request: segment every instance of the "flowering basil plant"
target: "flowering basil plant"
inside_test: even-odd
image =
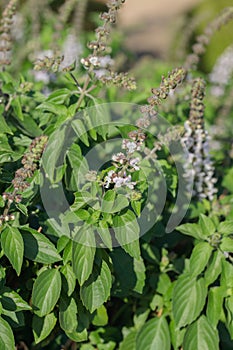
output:
[[[98,18],[96,13],[84,20],[89,2],[68,0],[61,2],[43,1],[43,14],[37,0],[23,1],[12,0],[1,3],[0,42],[0,169],[1,174],[0,211],[0,349],[28,349],[135,350],[154,349],[173,350],[219,349],[230,350],[233,346],[233,194],[232,177],[233,173],[232,122],[232,47],[227,47],[208,74],[202,71],[199,64],[213,34],[233,18],[233,7],[226,8],[214,19],[190,47],[190,53],[175,65],[150,59],[149,63],[132,63],[133,67],[128,73],[124,70],[133,61],[122,54],[122,39],[115,25],[119,10],[124,11],[123,0],[110,0]],[[144,70],[153,72],[147,82],[140,70],[140,64]]]

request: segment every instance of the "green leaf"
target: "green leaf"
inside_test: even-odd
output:
[[[61,258],[52,242],[46,237],[43,234],[31,229],[30,230],[29,232],[25,231],[28,230],[23,228],[22,231],[22,236],[24,244],[24,256],[30,260],[40,263],[45,264],[50,264],[61,260]]]
[[[191,278],[186,274],[180,277],[175,284],[173,292],[173,309],[174,319],[177,327],[181,328],[193,322],[200,314],[205,304],[207,293],[207,289],[205,285],[205,282],[203,278],[196,280],[196,278]]]
[[[68,296],[70,296],[73,292],[75,288],[76,284],[76,277],[71,266],[67,264],[63,266],[60,271],[64,277],[63,281],[62,282],[62,288],[64,289]]]
[[[200,214],[199,224],[201,228],[202,232],[202,235],[206,237],[214,234],[216,230],[216,228],[213,222],[210,218],[203,214]]]
[[[218,332],[213,328],[212,327],[205,316],[201,316],[198,320],[188,327],[187,331],[184,338],[183,346],[183,350],[196,350],[198,349],[219,350],[219,343]]]
[[[134,214],[131,210],[127,210],[127,212],[121,215],[118,215],[113,218],[113,220],[115,236],[121,247],[129,254],[133,257],[137,259],[139,259],[141,255],[140,254],[139,237],[140,229],[136,218]]]
[[[228,221],[221,222],[218,227],[218,232],[224,235],[226,235],[233,234],[233,220],[226,220]]]
[[[76,235],[72,244],[72,267],[76,277],[77,277],[79,284],[82,286],[84,282],[88,279],[92,271],[96,249],[95,246],[95,238],[91,227],[89,226],[80,230]]]
[[[128,333],[120,345],[119,350],[136,350],[136,341],[137,331],[133,329],[130,333]]]
[[[207,267],[204,277],[206,284],[209,285],[213,283],[218,277],[220,274],[222,270],[222,261],[224,258],[223,254],[218,249],[216,252],[215,250],[210,259],[209,265]]]
[[[224,286],[228,288],[233,288],[233,265],[229,262],[224,259],[222,259],[222,271],[221,275],[220,284],[222,286]]]
[[[80,331],[69,332],[65,332],[68,338],[74,341],[75,342],[83,342],[87,340],[88,334],[86,329],[83,329],[85,330],[78,332]]]
[[[225,303],[226,317],[226,326],[228,331],[232,341],[233,337],[233,316],[232,318],[233,312],[233,295],[231,295],[226,298],[225,299]]]
[[[225,289],[224,287],[213,287],[209,290],[208,297],[207,310],[206,312],[207,318],[210,323],[213,327],[213,328],[217,328],[218,323],[220,319],[221,315],[223,300]]]
[[[202,229],[201,229],[200,225],[196,224],[184,224],[177,227],[176,226],[176,230],[182,233],[183,234],[188,235],[195,238],[199,240],[204,238],[202,233]]]
[[[209,243],[205,242],[199,242],[194,248],[191,255],[190,260],[190,277],[194,277],[200,274],[205,268],[211,256],[213,250],[213,246],[212,248]]]
[[[5,254],[11,263],[17,274],[19,276],[20,274],[23,261],[24,250],[24,246],[22,237],[18,229],[14,227],[8,226],[4,229],[4,230],[1,235],[1,242],[3,250]]]
[[[47,99],[47,101],[51,102],[56,105],[61,104],[63,104],[68,97],[72,94],[72,93],[73,92],[66,88],[62,88],[62,89],[57,90],[51,93]]]
[[[47,338],[56,325],[57,319],[53,312],[44,317],[40,317],[36,315],[33,315],[32,326],[33,335],[35,340],[36,345],[37,344],[39,343],[46,338]]]
[[[115,213],[120,211],[125,208],[129,205],[129,201],[128,200],[125,196],[120,194],[116,194],[116,191],[112,190],[110,190],[105,193],[102,203],[101,211],[105,213]]]
[[[33,286],[32,295],[32,304],[35,312],[38,316],[42,317],[48,314],[52,311],[58,300],[60,295],[61,289],[61,277],[60,272],[56,269],[49,269],[51,270],[46,270],[41,273],[37,278]]]
[[[67,108],[63,105],[57,105],[53,103],[49,102],[44,102],[38,106],[37,109],[39,109],[53,113],[56,115],[62,116],[66,116],[68,112]]]
[[[112,281],[111,272],[105,260],[102,260],[102,263],[100,267],[95,267],[92,274],[88,280],[81,286],[80,293],[81,299],[84,305],[91,313],[101,306],[109,298]]]
[[[137,277],[136,282],[136,284],[135,287],[132,289],[136,292],[142,294],[145,285],[146,277],[146,270],[143,259],[141,258],[137,259],[134,259],[134,271]]]
[[[0,349],[2,350],[6,350],[15,349],[15,347],[14,336],[10,326],[9,325],[1,316],[0,318]]]
[[[171,342],[173,346],[174,350],[182,349],[181,348],[181,346],[183,342],[184,335],[186,331],[186,329],[185,328],[181,329],[181,330],[177,328],[175,323],[174,320],[173,318],[169,325],[171,337]]]
[[[220,249],[225,252],[228,252],[233,253],[233,239],[229,237],[223,237],[220,245]]]
[[[169,328],[165,317],[164,316],[160,318],[156,318],[152,319],[145,323],[145,324],[139,332],[136,338],[136,350],[153,350],[158,349],[169,350],[171,349],[170,336]]]
[[[78,325],[77,316],[78,311],[77,309],[77,305],[74,298],[70,298],[63,296],[62,296],[59,303],[59,320],[61,328],[66,332],[71,333],[76,331]]]
[[[4,309],[6,309],[12,311],[16,311],[31,310],[31,306],[25,301],[22,298],[19,294],[7,287],[6,287],[2,289],[0,297],[0,301]]]
[[[97,231],[102,241],[107,248],[111,250],[112,248],[112,239],[110,231],[107,223],[103,221],[99,221],[99,227],[97,227]]]
[[[96,313],[93,319],[92,324],[96,326],[104,326],[108,324],[108,316],[107,311],[104,305],[101,305],[96,311]]]
[[[1,129],[1,133],[7,133],[12,135],[13,133],[7,124],[4,117],[3,117],[2,113],[2,109],[1,107],[3,106],[0,106],[0,121]]]

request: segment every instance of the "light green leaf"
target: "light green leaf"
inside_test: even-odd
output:
[[[145,324],[139,332],[136,338],[136,350],[153,350],[158,349],[169,350],[171,349],[170,336],[169,328],[165,317],[164,316],[160,318],[156,318],[152,319],[145,323]]]
[[[144,286],[145,286],[146,274],[146,270],[143,259],[141,258],[137,259],[134,259],[134,271],[137,277],[137,279],[135,287],[132,289],[136,292],[142,294]]]
[[[95,246],[95,239],[94,234],[90,226],[86,226],[82,229],[75,235],[74,241],[72,243],[72,267],[76,277],[77,277],[79,284],[82,286],[84,282],[88,279],[92,271],[96,249]]]
[[[218,227],[218,232],[224,235],[226,235],[233,234],[233,220],[226,220],[228,221],[221,222]]]
[[[46,237],[45,237],[43,233],[39,233],[36,231],[31,229],[28,233],[26,228],[24,229],[23,227],[22,232],[22,236],[24,244],[24,256],[30,260],[40,263],[45,264],[50,264],[61,260],[61,256],[58,253],[56,248],[50,240]]]
[[[0,318],[0,349],[2,350],[6,350],[15,349],[15,347],[14,336],[10,326],[9,325],[1,316]]]
[[[190,277],[194,277],[200,274],[205,268],[211,256],[213,250],[213,246],[212,248],[209,243],[205,242],[199,242],[194,248],[191,255],[190,260]]]
[[[173,318],[169,325],[171,337],[171,342],[173,346],[174,350],[182,349],[181,348],[181,346],[183,342],[184,335],[186,331],[186,329],[185,328],[181,329],[178,329],[176,326],[174,319]]]
[[[104,305],[101,305],[96,311],[96,313],[93,319],[92,324],[96,326],[104,326],[108,324],[108,316],[107,311]]]
[[[3,250],[5,254],[11,263],[17,274],[19,276],[20,274],[23,261],[24,249],[24,245],[22,237],[18,229],[14,227],[8,226],[4,229],[4,230],[1,235],[1,242]]]
[[[131,210],[127,210],[127,212],[121,215],[118,215],[113,218],[113,220],[115,236],[121,247],[129,254],[133,257],[137,259],[141,258],[140,257],[140,253],[139,238],[140,229],[136,218],[134,214]]]
[[[78,311],[77,309],[77,305],[74,298],[70,298],[63,296],[62,296],[59,303],[59,320],[61,328],[66,332],[71,333],[76,331],[78,325],[77,316]]]
[[[57,319],[53,312],[44,317],[40,317],[36,315],[33,315],[32,326],[33,335],[35,340],[36,345],[37,344],[39,343],[46,338],[47,338],[56,325]]]
[[[129,205],[129,201],[128,200],[125,196],[120,194],[116,194],[116,191],[112,190],[110,190],[105,193],[102,203],[101,211],[105,213],[115,213],[120,211],[125,208]]]
[[[190,278],[190,276],[186,274],[181,276],[177,281],[174,288],[173,293],[173,312],[176,326],[180,328],[185,326],[193,322],[200,314],[205,304],[207,293],[207,289],[203,278],[196,280],[196,278]]]
[[[219,343],[218,332],[213,328],[212,327],[205,316],[201,316],[198,320],[188,327],[187,331],[184,338],[183,347],[184,350],[196,350],[198,349],[219,350]]]
[[[22,298],[19,294],[7,287],[4,287],[1,291],[0,301],[4,309],[14,311],[31,310],[31,306],[25,301]]]
[[[200,214],[199,224],[201,227],[202,233],[204,237],[210,236],[214,234],[216,230],[216,228],[212,220],[207,216],[203,214]]]
[[[119,350],[136,350],[136,341],[137,331],[133,329],[130,333],[128,333],[126,337],[124,339],[120,345]]]
[[[233,238],[227,237],[223,237],[221,242],[220,247],[222,251],[227,252],[233,253]]]
[[[209,321],[213,328],[216,328],[220,319],[221,315],[223,300],[225,289],[226,288],[219,286],[221,287],[213,287],[209,290],[208,297],[208,301],[206,314]]]
[[[224,259],[222,259],[222,271],[220,281],[220,285],[229,288],[233,288],[233,265],[229,262]]]
[[[75,288],[76,284],[76,277],[71,266],[67,264],[63,266],[60,271],[64,277],[63,281],[62,282],[62,288],[64,289],[68,296],[70,296],[73,292]]]
[[[58,300],[60,295],[61,289],[61,277],[60,272],[56,269],[49,269],[51,270],[46,270],[41,273],[37,278],[33,286],[32,295],[32,304],[35,312],[38,316],[42,317],[48,314],[52,311]]]
[[[177,227],[176,226],[176,230],[182,233],[183,234],[188,235],[195,238],[199,240],[202,239],[206,238],[204,236],[203,238],[202,230],[200,226],[200,225],[194,223],[192,224],[184,224]]]
[[[86,329],[83,330],[79,332],[78,331],[72,332],[65,332],[68,338],[74,341],[75,342],[83,342],[87,340],[88,334]]]
[[[100,267],[95,267],[93,272],[89,279],[81,286],[80,293],[81,299],[84,305],[91,313],[101,306],[105,302],[106,302],[109,296],[112,283],[111,271],[110,270],[107,263],[103,259]]]

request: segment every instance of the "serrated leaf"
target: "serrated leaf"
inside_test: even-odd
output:
[[[202,239],[204,238],[202,232],[201,227],[197,224],[184,224],[177,227],[176,226],[176,230],[182,233],[183,234],[188,235],[197,239]]]
[[[32,326],[33,335],[35,340],[36,345],[37,344],[39,343],[46,338],[47,338],[56,325],[57,319],[53,312],[44,317],[40,317],[36,315],[33,315]]]
[[[62,296],[59,303],[59,320],[61,328],[66,332],[71,333],[76,331],[78,325],[77,316],[78,311],[77,309],[77,305],[74,298],[70,298],[63,296]]]
[[[176,281],[175,286],[173,292],[173,313],[175,322],[177,327],[181,328],[193,322],[200,314],[204,306],[207,294],[207,289],[203,278],[196,280],[196,278],[190,278],[188,274],[182,276]]]
[[[206,312],[207,318],[213,328],[216,328],[220,319],[222,310],[223,300],[225,289],[226,288],[219,286],[221,287],[213,287],[209,290],[208,297],[207,310]]]
[[[35,312],[38,316],[42,317],[48,314],[52,311],[58,300],[60,295],[61,289],[61,279],[60,272],[56,269],[49,269],[51,270],[46,270],[41,273],[37,278],[33,286],[32,295],[32,304]]]
[[[7,257],[11,263],[17,274],[19,276],[20,274],[23,261],[24,249],[24,245],[22,237],[18,229],[14,227],[8,226],[4,229],[4,230],[1,235],[1,244],[4,252]]]
[[[212,327],[205,316],[201,316],[198,320],[188,327],[187,331],[184,338],[183,347],[184,350],[191,350],[204,349],[219,350],[219,343],[218,332],[214,329]]]
[[[95,267],[92,274],[88,280],[81,286],[80,293],[81,299],[84,305],[91,313],[106,302],[109,296],[112,283],[111,271],[110,270],[107,263],[103,259],[100,267]]]
[[[61,272],[64,277],[63,284],[62,282],[62,287],[69,297],[72,294],[75,288],[76,284],[76,277],[71,266],[67,264],[61,268]]]
[[[113,218],[113,220],[115,236],[120,246],[129,254],[133,257],[137,259],[141,258],[140,257],[140,252],[139,239],[140,229],[136,218],[134,214],[131,210],[127,210],[127,212],[121,215],[118,215]]]
[[[76,277],[77,277],[79,284],[82,286],[84,282],[88,279],[92,271],[96,249],[95,246],[95,238],[91,227],[89,226],[82,229],[76,234],[73,242],[72,243],[72,267]]]
[[[26,228],[25,231],[23,228],[22,233],[23,231],[22,236],[24,244],[24,256],[30,260],[40,263],[45,264],[50,264],[61,260],[61,256],[58,253],[56,248],[50,240],[41,233],[38,233],[37,231],[30,229],[30,232],[26,232]]]
[[[0,349],[3,350],[7,350],[14,349],[15,347],[15,345],[14,336],[10,326],[9,325],[1,316],[0,319]]]
[[[200,274],[205,268],[211,256],[213,250],[213,246],[212,248],[209,243],[205,242],[199,242],[194,248],[191,255],[190,260],[190,277],[194,277]]]
[[[153,350],[158,349],[169,350],[171,349],[170,336],[169,328],[165,317],[163,316],[160,318],[156,318],[152,319],[145,323],[145,324],[139,332],[136,338],[136,350]]]
[[[214,234],[216,230],[216,228],[212,220],[207,216],[203,214],[200,214],[199,224],[201,228],[203,236],[210,236]]]

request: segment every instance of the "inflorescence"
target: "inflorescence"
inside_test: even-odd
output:
[[[14,215],[9,215],[9,210],[12,203],[20,203],[22,199],[22,194],[31,184],[26,180],[32,177],[37,168],[48,139],[47,136],[41,136],[37,137],[33,140],[29,147],[29,151],[24,155],[21,162],[23,165],[23,167],[17,170],[14,178],[12,181],[13,188],[13,192],[4,192],[2,196],[3,200],[7,203],[6,204],[3,214],[0,217],[0,226],[5,222],[10,220],[14,220]]]
[[[199,78],[193,81],[192,90],[192,98],[190,106],[190,110],[189,119],[184,123],[185,133],[182,139],[182,143],[187,150],[187,158],[184,165],[185,169],[185,177],[187,180],[188,186],[187,190],[192,192],[192,187],[194,184],[193,195],[200,199],[206,198],[212,200],[215,193],[217,192],[215,186],[216,179],[214,177],[214,168],[209,153],[209,137],[204,125],[204,105],[203,101],[205,93],[205,82]]]

